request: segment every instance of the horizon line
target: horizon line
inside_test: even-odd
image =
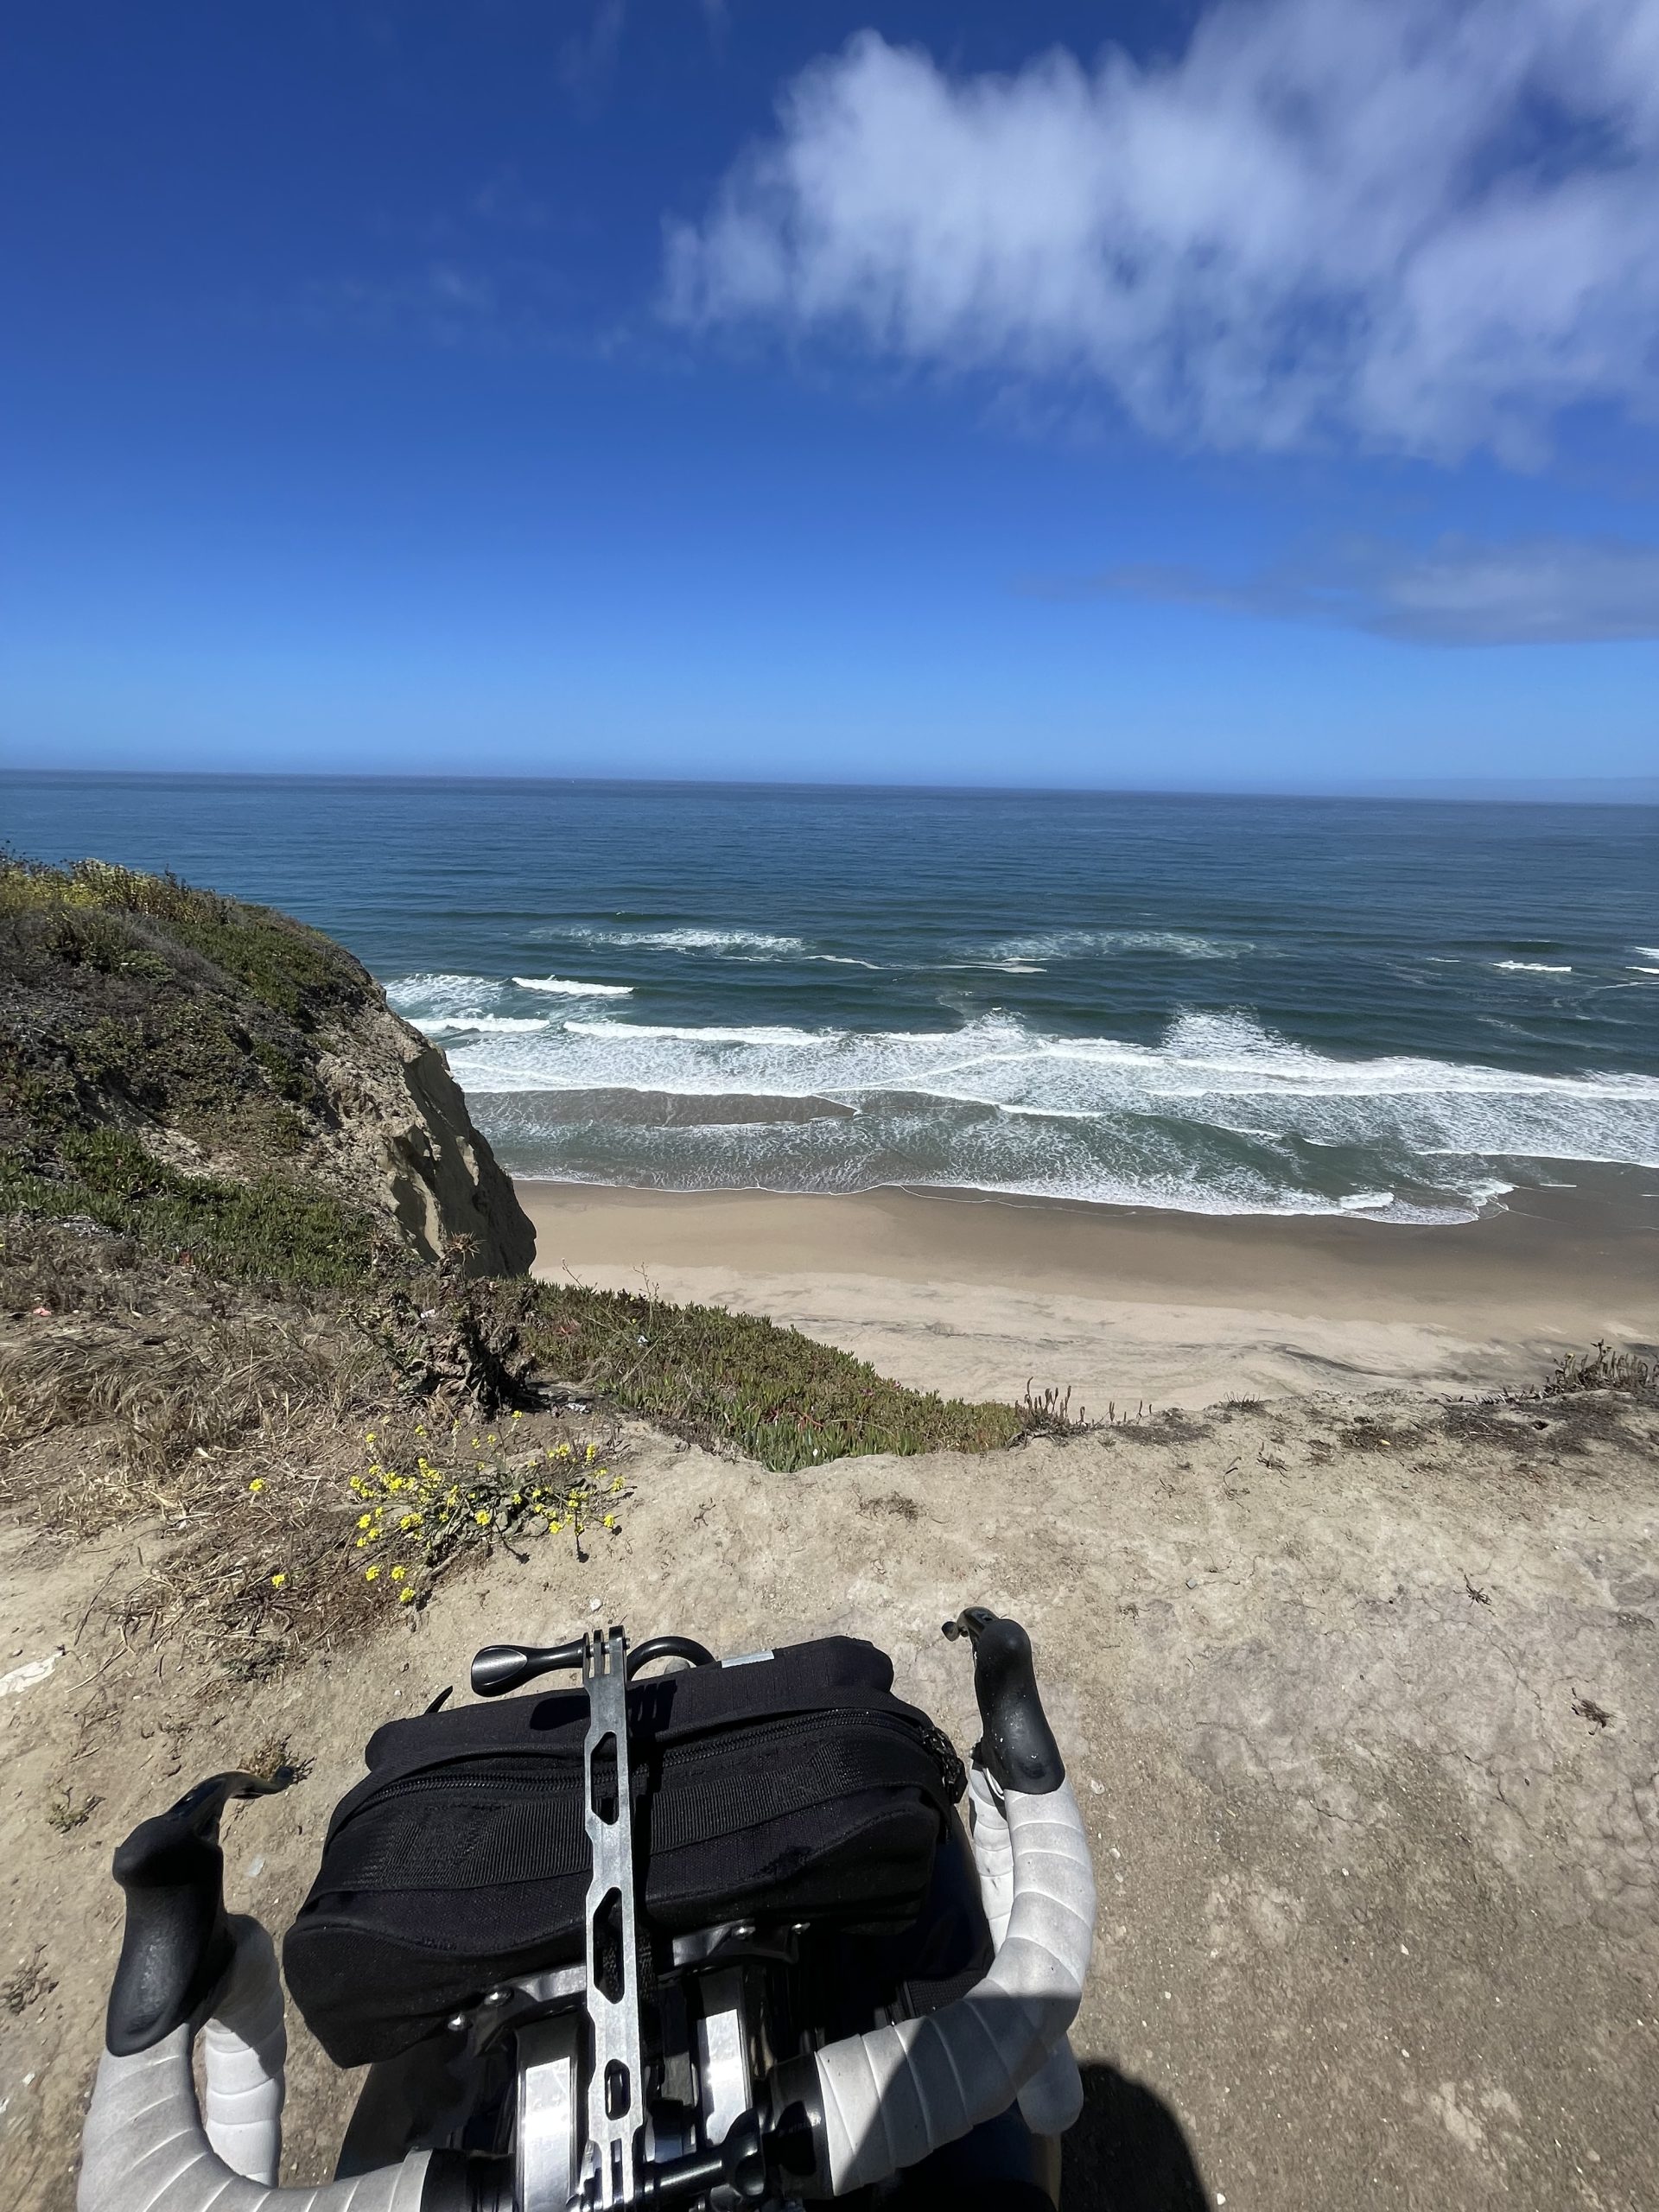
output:
[[[582,789],[685,789],[1006,797],[1223,798],[1382,802],[1418,799],[1451,804],[1618,804],[1659,805],[1659,777],[1638,775],[1564,778],[1447,777],[1357,779],[1352,783],[1007,784],[729,776],[610,776],[500,772],[139,769],[83,766],[0,766],[0,780],[57,779],[139,783],[437,786],[538,785]]]

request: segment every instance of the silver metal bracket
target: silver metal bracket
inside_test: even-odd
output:
[[[642,2193],[645,2110],[639,1996],[635,1890],[626,1701],[626,1639],[620,1627],[593,1631],[583,1650],[583,1677],[590,1706],[585,1747],[585,1821],[591,1852],[591,1874],[587,1902],[587,2008],[592,2029],[592,2069],[587,2093],[587,2139],[580,2199],[587,2207],[611,2209],[633,2203]],[[601,1777],[598,1760],[613,1746],[614,1795]]]

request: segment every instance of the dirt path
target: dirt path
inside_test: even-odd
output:
[[[1233,2212],[1506,2206],[1629,2212],[1659,2202],[1659,1510],[1654,1408],[1592,1396],[1535,1408],[1441,1410],[1402,1399],[1302,1400],[970,1459],[864,1460],[781,1478],[641,1439],[624,1531],[585,1567],[550,1546],[523,1569],[505,1559],[353,1655],[238,1694],[194,1658],[123,1649],[81,1616],[137,1540],[59,1554],[14,1530],[5,1538],[0,1678],[69,1648],[50,1673],[0,1694],[0,2171],[16,2212],[70,2205],[79,2119],[119,1930],[108,1853],[135,1821],[274,1734],[315,1765],[287,1798],[233,1808],[225,1831],[231,1903],[283,1927],[308,1883],[324,1823],[378,1720],[416,1710],[492,1637],[567,1633],[597,1613],[739,1651],[836,1628],[871,1635],[893,1653],[900,1688],[935,1711],[964,1747],[974,1735],[969,1666],[938,1624],[970,1599],[1026,1619],[1095,1840],[1101,1906],[1096,1961],[1078,2034],[1090,2101],[1067,2152],[1067,2211],[1221,2203]],[[288,2156],[294,2177],[324,2174],[351,2091],[296,2031]]]

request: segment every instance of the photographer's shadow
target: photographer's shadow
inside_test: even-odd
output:
[[[1082,2114],[1063,2139],[1061,2196],[1065,2212],[1206,2212],[1211,2202],[1179,2118],[1154,2091],[1101,2061],[1080,2065],[1085,2100]]]

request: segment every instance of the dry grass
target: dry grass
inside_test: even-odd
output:
[[[288,1785],[306,1779],[315,1762],[308,1758],[296,1756],[292,1751],[289,1735],[271,1732],[264,1737],[235,1762],[238,1768],[264,1783]]]
[[[620,1468],[627,1446],[607,1424],[576,1427],[556,1415],[515,1416],[495,1429],[459,1422],[439,1433],[401,1415],[391,1427],[347,1433],[324,1426],[288,1435],[285,1451],[217,1467],[215,1482],[180,1514],[175,1538],[118,1602],[127,1632],[195,1647],[237,1680],[260,1679],[297,1656],[345,1643],[405,1607],[419,1608],[457,1567],[501,1548],[523,1557],[529,1544],[551,1540],[589,1546],[616,1533],[627,1492]]]
[[[38,1946],[0,1986],[0,2004],[13,2018],[19,2018],[57,1988],[57,1980],[46,1970],[44,1947]]]
[[[299,1655],[345,1643],[403,1607],[419,1607],[470,1556],[543,1541],[603,1543],[623,1502],[619,1414],[643,1413],[683,1434],[785,1469],[861,1452],[994,1448],[1074,1426],[1066,1401],[1052,1393],[1013,1405],[968,1406],[901,1389],[844,1354],[754,1318],[546,1285],[412,1274],[359,1298],[226,1283],[95,1224],[30,1220],[0,1224],[0,1500],[74,1541],[134,1517],[161,1522],[137,1584],[107,1600],[128,1635],[189,1645],[238,1680],[259,1679]]]
[[[0,1341],[0,1503],[32,1506],[47,1522],[83,1536],[135,1513],[182,1511],[219,1488],[223,1458],[252,1449],[276,1450],[296,1425],[350,1421],[386,1387],[385,1364],[378,1347],[344,1317],[257,1310],[193,1315],[187,1329],[175,1312],[161,1334],[156,1316],[38,1318],[28,1332]],[[74,1452],[24,1452],[19,1447],[54,1433],[74,1434]]]

